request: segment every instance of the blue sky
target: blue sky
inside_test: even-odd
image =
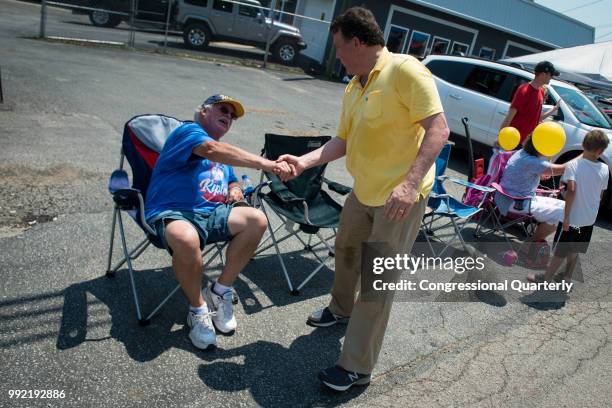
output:
[[[595,27],[595,42],[612,41],[612,0],[536,0],[535,2],[549,8],[592,26]]]

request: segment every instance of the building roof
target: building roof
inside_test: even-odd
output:
[[[568,47],[594,43],[595,29],[586,24],[528,0],[405,0],[409,2],[435,9],[492,27],[503,30],[539,43],[554,47]]]

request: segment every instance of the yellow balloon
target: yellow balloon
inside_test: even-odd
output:
[[[512,150],[517,147],[520,142],[520,132],[516,128],[512,127],[504,127],[499,131],[498,138],[498,143],[504,150],[508,151]]]
[[[559,153],[564,146],[565,145],[566,137],[563,127],[557,123],[548,121],[550,122],[544,122],[538,125],[534,130],[532,135],[532,139],[535,149],[544,156],[551,157]]]

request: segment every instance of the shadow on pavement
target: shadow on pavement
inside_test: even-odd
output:
[[[197,350],[190,344],[184,330],[172,330],[175,324],[183,325],[185,323],[186,303],[183,296],[173,296],[151,321],[150,325],[143,327],[138,324],[127,270],[119,270],[114,278],[101,277],[85,282],[75,284],[67,288],[64,293],[64,303],[60,329],[58,334],[57,348],[61,350],[70,349],[92,340],[88,335],[89,331],[94,329],[91,324],[97,320],[96,312],[100,309],[92,306],[100,302],[106,306],[110,315],[110,337],[118,340],[123,343],[130,357],[137,361],[143,362],[153,360],[167,350],[176,347],[192,351]],[[156,305],[176,284],[170,267],[162,269],[136,271],[135,276],[136,286],[141,289],[139,293],[143,315],[147,315]],[[92,296],[98,301],[91,301]],[[101,310],[101,314],[107,311]]]
[[[325,266],[302,288],[299,295],[295,296],[290,295],[288,286],[284,276],[277,255],[265,255],[254,259],[239,277],[234,286],[245,309],[245,313],[250,314],[256,313],[265,308],[253,295],[251,291],[241,277],[246,278],[261,290],[270,300],[273,307],[279,307],[328,294],[333,283],[334,271]],[[305,257],[303,251],[283,252],[283,258],[294,289],[319,265],[317,260]],[[333,261],[329,260],[326,265],[328,265]]]
[[[307,76],[309,77],[304,77],[286,78],[281,79],[284,81],[301,81],[314,80],[318,78]]]
[[[210,43],[206,49],[202,51],[193,50],[186,47],[183,42],[168,41],[167,46],[168,49],[180,50],[186,52],[203,55],[210,54],[220,55],[227,57],[245,59],[251,60],[258,63],[263,63],[263,56],[264,52],[257,49],[250,50],[246,49],[228,48],[215,45],[215,43]],[[149,43],[163,48],[164,42],[162,41],[150,40]]]
[[[114,338],[123,343],[130,357],[137,361],[143,362],[153,360],[167,350],[174,347],[196,352],[186,335],[186,329],[176,329],[176,325],[184,326],[187,309],[187,302],[182,294],[175,294],[152,319],[148,326],[142,327],[138,325],[129,277],[126,268],[118,271],[114,278],[100,277],[89,281],[75,284],[69,287],[63,292],[64,298],[60,329],[57,340],[57,348],[63,350],[76,347],[85,342],[104,340],[99,338],[88,337],[88,331],[95,330],[97,322],[104,318],[106,313],[110,314],[110,338]],[[276,256],[266,256],[251,262],[243,272],[244,276],[256,284],[272,302],[272,306],[284,306],[328,293],[333,277],[325,267],[313,281],[313,285],[300,296],[291,296],[282,277]],[[141,304],[142,316],[147,316],[157,305],[176,285],[171,267],[161,269],[137,270],[134,275]],[[256,313],[264,309],[262,300],[257,297],[244,280],[239,277],[235,284],[236,291],[247,315]],[[287,265],[300,270],[308,271],[314,268],[315,262],[296,255]],[[215,269],[211,268],[206,275],[206,280],[212,279]],[[99,303],[104,305],[109,309],[100,308]]]
[[[204,355],[203,359],[210,363],[200,366],[199,374],[203,382],[212,389],[228,392],[248,390],[257,404],[263,407],[295,406],[334,406],[352,399],[365,391],[366,387],[355,387],[345,393],[341,394],[330,391],[318,381],[317,376],[319,371],[335,364],[340,352],[340,338],[344,335],[345,325],[338,325],[333,327],[313,330],[310,334],[299,337],[287,348],[280,344],[264,341],[259,341],[240,347],[226,350],[220,349]],[[224,361],[238,356],[243,356],[243,363]]]

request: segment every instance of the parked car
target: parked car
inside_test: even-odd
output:
[[[612,119],[612,98],[606,98],[596,94],[590,94],[592,95],[588,95],[602,111],[604,113],[608,116],[611,121]]]
[[[523,69],[494,62],[474,58],[451,56],[433,55],[426,58],[423,62],[433,74],[440,96],[451,132],[457,137],[465,137],[465,131],[461,119],[467,116],[469,120],[471,139],[492,147],[497,138],[499,128],[509,109],[511,100],[518,86],[533,79],[534,74]],[[598,128],[606,132],[612,139],[612,125],[605,115],[592,101],[573,85],[553,79],[548,87],[548,92],[543,111],[548,111],[561,99],[560,109],[551,119],[563,126],[566,136],[566,144],[560,153],[552,159],[557,163],[564,163],[579,155],[582,150],[582,141],[586,133],[593,129]],[[610,182],[604,202],[605,209],[612,209],[612,184]],[[612,143],[600,159],[612,168]]]
[[[242,5],[220,0],[178,0],[174,16],[175,27],[182,31],[185,44],[189,47],[195,49],[204,49],[210,41],[217,40],[228,41],[260,47],[265,49],[268,36],[270,37],[271,51],[273,56],[283,64],[291,64],[295,63],[299,53],[306,45],[300,33],[299,29],[293,26],[275,21],[266,16],[260,2],[256,0],[241,0]]]
[[[68,3],[95,9],[95,10],[74,9],[73,12],[77,14],[88,14],[91,24],[101,27],[115,27],[123,21],[129,22],[130,16],[131,0],[73,0]],[[136,12],[134,18],[135,25],[141,25],[164,26],[167,20],[169,0],[135,0]]]

